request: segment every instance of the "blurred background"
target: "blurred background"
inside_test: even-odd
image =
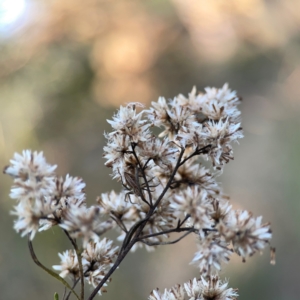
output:
[[[274,234],[272,242],[277,249],[277,265],[269,265],[269,253],[267,248],[262,256],[258,254],[244,263],[236,256],[220,275],[230,279],[230,287],[239,287],[240,299],[299,300],[300,236],[300,186],[298,182],[300,161],[300,1],[292,0],[153,0],[149,1],[129,0],[0,0],[0,165],[6,166],[14,153],[26,149],[43,150],[50,164],[58,164],[58,173],[82,177],[87,184],[88,203],[92,204],[100,193],[113,189],[120,190],[120,184],[112,181],[102,159],[102,150],[105,142],[103,132],[109,130],[107,121],[119,105],[132,101],[142,102],[147,105],[162,95],[169,99],[180,93],[188,94],[195,84],[200,91],[207,86],[220,87],[226,82],[244,98],[241,107],[245,137],[235,148],[235,160],[230,163],[219,180],[236,208],[245,208],[271,222]],[[114,275],[102,299],[147,299],[151,290],[157,287],[161,289],[185,282],[198,275],[197,268],[189,264],[196,249],[193,237],[176,245],[162,247],[151,254],[141,250],[128,256]],[[0,204],[0,298],[8,300],[53,299],[54,292],[63,293],[63,287],[36,266],[30,259],[26,241],[13,231],[13,218],[9,213],[14,203],[8,196],[12,180],[3,175],[0,184],[1,199]],[[57,254],[71,247],[57,229],[39,235],[34,241],[37,255],[45,265],[50,266],[60,263]]]

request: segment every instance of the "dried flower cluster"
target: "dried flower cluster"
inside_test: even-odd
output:
[[[160,293],[158,289],[152,291],[151,295],[149,296],[149,300],[182,300],[186,299],[195,300],[205,300],[209,299],[218,300],[234,300],[238,295],[236,290],[231,288],[227,288],[228,282],[221,282],[217,276],[208,277],[206,278],[202,277],[198,280],[195,278],[182,286],[181,285],[177,285],[168,290],[166,288],[163,294]]]
[[[111,276],[128,253],[144,246],[148,250],[154,250],[156,246],[176,243],[189,234],[193,234],[197,237],[199,249],[191,262],[199,267],[200,279],[194,279],[183,285],[178,285],[160,295],[159,290],[154,290],[149,297],[150,300],[167,299],[213,299],[217,300],[236,299],[237,291],[227,287],[227,282],[221,282],[217,275],[223,264],[228,262],[232,254],[236,253],[244,260],[269,244],[271,237],[270,225],[262,222],[262,217],[255,217],[247,210],[234,210],[216,180],[226,163],[233,159],[232,143],[243,137],[240,121],[239,97],[225,85],[221,89],[207,88],[204,94],[197,94],[195,87],[187,98],[180,95],[169,101],[160,97],[147,111],[138,103],[131,103],[121,108],[109,123],[113,130],[105,135],[108,144],[104,147],[104,155],[106,166],[112,169],[112,177],[122,183],[124,190],[119,193],[113,191],[99,196],[94,206],[88,208],[85,201],[84,182],[79,178],[74,178],[68,175],[64,178],[56,176],[55,171],[56,166],[48,165],[42,153],[25,150],[22,155],[16,154],[10,164],[3,172],[13,177],[14,181],[10,196],[17,202],[13,213],[17,218],[13,228],[23,236],[28,235],[31,253],[36,263],[31,241],[39,231],[46,230],[56,225],[60,226],[74,247],[60,254],[61,264],[53,266],[62,278],[68,276],[73,280],[73,288],[64,283],[78,299],[84,299],[84,280],[95,287],[88,300],[93,299],[109,281]],[[120,247],[113,246],[113,242],[100,236],[112,228],[119,232]],[[208,169],[201,164],[203,159],[210,161],[213,168]],[[73,290],[78,282],[82,283],[80,296]],[[170,240],[170,233],[180,233],[179,239]],[[162,128],[162,132],[157,136],[153,132],[152,127]],[[80,238],[83,244],[77,243]]]

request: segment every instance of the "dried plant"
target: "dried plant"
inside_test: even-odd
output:
[[[225,84],[221,89],[206,88],[205,93],[197,94],[195,87],[187,98],[181,94],[169,101],[161,97],[147,110],[138,103],[130,103],[118,111],[109,122],[113,131],[105,134],[108,143],[104,148],[104,155],[106,166],[112,169],[112,178],[122,183],[124,190],[120,193],[113,192],[101,194],[93,207],[87,207],[84,189],[86,184],[79,178],[74,178],[68,175],[64,178],[55,176],[55,166],[48,165],[42,153],[26,150],[21,154],[15,154],[10,165],[4,169],[4,173],[13,177],[14,183],[9,196],[16,201],[15,210],[11,213],[17,216],[14,225],[15,230],[23,236],[28,236],[28,245],[34,262],[65,285],[68,291],[61,299],[69,299],[72,294],[78,299],[84,300],[85,281],[94,287],[88,299],[90,300],[104,291],[112,275],[129,252],[144,246],[148,250],[154,250],[157,246],[177,243],[191,233],[197,237],[199,249],[191,262],[199,267],[199,277],[160,293],[158,289],[152,291],[148,300],[210,299],[221,300],[237,299],[237,289],[227,288],[227,281],[221,281],[218,276],[222,264],[228,262],[232,254],[236,253],[244,260],[269,245],[272,234],[269,223],[262,223],[262,219],[245,210],[234,210],[215,179],[223,170],[223,165],[233,159],[232,143],[243,137],[238,106],[241,99]],[[56,225],[60,227],[70,241],[73,248],[59,254],[60,264],[53,267],[59,274],[46,267],[38,260],[33,249],[32,240],[39,231],[47,230]],[[120,246],[114,246],[112,241],[102,236],[110,229],[118,230]],[[151,130],[154,126],[164,129],[157,137]],[[210,170],[202,165],[203,158],[210,161],[212,166]],[[170,237],[170,233],[180,233],[179,237],[173,241]],[[80,285],[80,294],[75,291],[76,285]],[[271,247],[272,260],[274,264],[274,249]],[[65,281],[66,276],[72,283]]]

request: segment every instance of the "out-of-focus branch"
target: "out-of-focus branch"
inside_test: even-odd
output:
[[[35,264],[37,265],[45,271],[50,275],[55,278],[59,281],[66,287],[75,295],[78,300],[80,300],[79,296],[77,294],[69,284],[61,277],[56,273],[50,269],[49,269],[42,264],[38,259],[34,251],[32,243],[30,239],[30,233],[28,236],[28,245],[30,252],[30,254]]]

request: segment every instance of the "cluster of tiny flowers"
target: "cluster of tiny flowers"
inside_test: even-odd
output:
[[[227,263],[234,252],[244,260],[268,245],[272,236],[269,223],[262,223],[262,219],[245,210],[234,210],[217,181],[226,163],[233,159],[232,144],[243,137],[239,110],[240,98],[225,84],[221,89],[206,88],[204,93],[197,94],[195,87],[187,97],[180,95],[168,101],[161,97],[146,110],[140,103],[130,103],[120,109],[108,122],[113,130],[104,134],[107,141],[104,151],[105,165],[112,169],[112,178],[122,183],[123,189],[119,194],[114,191],[100,194],[94,206],[86,207],[85,183],[81,179],[69,176],[59,177],[54,173],[56,166],[48,165],[42,153],[33,152],[29,150],[23,151],[22,155],[16,154],[10,164],[3,172],[13,177],[14,181],[10,196],[18,202],[12,214],[17,216],[14,227],[22,236],[29,235],[32,240],[37,232],[47,230],[56,225],[61,227],[71,241],[76,245],[78,239],[82,241],[82,252],[75,249],[66,251],[59,255],[61,263],[52,267],[59,272],[61,277],[71,276],[75,281],[84,278],[95,287],[103,286],[103,279],[121,255],[122,259],[128,252],[143,247],[150,251],[161,245],[171,244],[179,241],[188,234],[194,233],[198,242],[198,249],[191,263],[198,266],[201,278],[182,285],[178,285],[162,294],[154,289],[149,300],[168,299],[203,299],[228,300],[237,297],[236,291],[227,287],[227,282],[221,283],[216,275],[221,269],[223,263]],[[112,241],[100,237],[110,229],[116,229],[119,235],[117,239],[122,245],[119,250],[113,246]],[[184,233],[179,239],[171,241],[171,233]],[[210,167],[203,166],[203,160],[210,162]],[[158,135],[153,133],[160,131]]]
[[[158,289],[152,291],[148,299],[149,300],[212,300],[232,300],[237,299],[238,294],[236,289],[228,288],[227,289],[228,281],[223,282],[219,280],[218,276],[210,276],[206,278],[202,277],[198,280],[195,278],[191,280],[183,285],[177,285],[168,290],[166,288],[163,294],[160,293]]]
[[[83,271],[84,277],[87,282],[95,287],[97,286],[99,282],[103,279],[106,273],[113,264],[113,259],[117,256],[118,252],[118,247],[114,247],[112,241],[105,238],[96,242],[90,241],[87,245],[82,254],[82,259]],[[75,250],[68,250],[58,254],[61,260],[60,265],[54,265],[53,269],[60,271],[60,276],[63,277],[70,276],[74,281],[80,277],[80,269],[78,259]],[[99,292],[101,295],[101,290]]]
[[[82,238],[83,244],[82,261],[83,269],[83,273],[88,282],[94,286],[103,278],[107,270],[112,264],[114,259],[117,254],[117,247],[112,247],[112,241],[100,240],[100,235],[104,232],[112,228],[113,224],[111,220],[102,221],[100,217],[100,207],[94,206],[87,208],[84,189],[86,184],[79,178],[67,175],[65,178],[56,176],[55,172],[56,166],[52,166],[47,163],[42,152],[33,152],[29,150],[25,150],[22,154],[15,154],[10,166],[4,168],[4,173],[13,177],[14,181],[10,194],[11,198],[16,199],[17,204],[11,214],[18,216],[14,225],[15,230],[23,236],[28,235],[32,241],[37,232],[47,230],[56,225],[60,226],[72,238]],[[52,266],[54,269],[60,271],[60,276],[72,275],[75,280],[80,276],[78,257],[75,250],[68,250],[59,255],[61,261],[61,265]]]
[[[14,178],[14,183],[11,189],[10,197],[16,200],[17,204],[12,214],[17,216],[14,226],[15,230],[23,236],[30,234],[30,238],[33,239],[40,227],[40,221],[44,219],[56,209],[58,203],[54,203],[51,198],[55,187],[55,176],[54,171],[57,167],[47,164],[42,152],[32,152],[26,149],[21,155],[16,153],[11,161],[11,165],[4,168],[4,173],[9,175]]]

